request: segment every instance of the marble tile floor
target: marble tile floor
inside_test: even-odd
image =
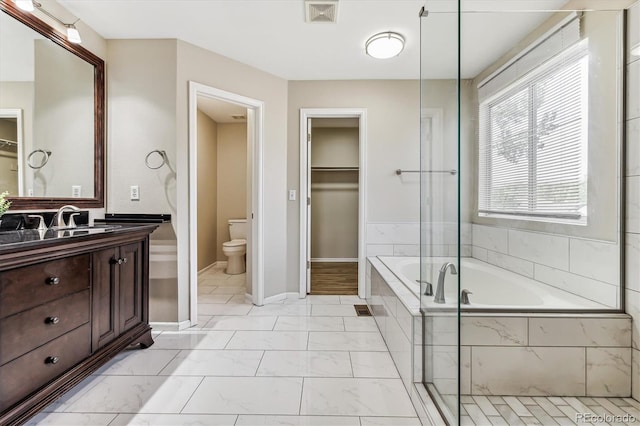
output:
[[[257,307],[245,302],[245,275],[228,276],[219,268],[214,268],[199,276],[199,325],[180,332],[154,332],[155,344],[147,350],[131,349],[120,354],[28,423],[32,425],[304,425],[330,426],[335,425],[383,425],[418,426],[420,422],[373,318],[357,317],[351,304],[363,302],[355,296],[313,296]]]
[[[631,425],[640,423],[640,402],[630,398],[561,397],[528,397],[502,396],[461,396],[461,426],[472,425],[482,426],[495,425],[575,425],[588,424],[611,425]]]

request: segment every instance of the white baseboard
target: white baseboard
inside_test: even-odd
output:
[[[198,271],[198,275],[200,275],[204,273],[210,269],[216,266],[222,266],[226,267],[227,263],[227,261],[217,261],[209,265]]]
[[[191,327],[191,322],[188,320],[178,322],[150,322],[150,325],[154,331],[181,331]]]
[[[357,263],[359,259],[357,258],[313,258],[309,260],[312,262],[316,262],[320,263],[325,262],[338,263],[342,262]]]
[[[299,293],[295,292],[284,292],[286,293],[281,293],[276,295],[265,298],[264,299],[264,304],[275,303],[282,301],[286,299],[296,299],[300,298]]]
[[[245,303],[249,304],[253,304],[253,296],[251,294],[245,293]]]

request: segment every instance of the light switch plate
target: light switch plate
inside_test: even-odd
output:
[[[72,185],[72,198],[81,198],[81,185]]]
[[[135,201],[139,200],[140,198],[139,190],[139,186],[135,185],[131,186],[130,187],[130,200]]]
[[[296,199],[296,190],[289,190],[289,194],[288,197],[289,201],[295,201]]]

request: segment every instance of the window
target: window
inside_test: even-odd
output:
[[[587,139],[588,117],[588,52],[586,39],[563,51],[542,65],[534,68],[499,92],[480,101],[479,189],[478,206],[479,214],[486,216],[508,216],[522,219],[586,223],[587,207]]]

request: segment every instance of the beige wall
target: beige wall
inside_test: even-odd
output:
[[[177,47],[175,40],[109,40],[108,44],[107,103],[107,211],[111,213],[172,213],[175,225],[176,203],[175,187],[176,183],[175,169],[176,159],[176,92],[175,88]],[[154,170],[145,167],[145,158],[152,150],[166,150],[170,165]],[[129,192],[131,185],[139,185],[140,201],[130,201]]]
[[[212,87],[248,97],[264,102],[263,145],[264,182],[263,203],[264,284],[264,297],[280,294],[286,291],[286,257],[282,254],[287,251],[286,244],[286,205],[287,135],[287,81],[257,69],[203,49],[182,41],[178,41],[177,68],[176,118],[177,180],[177,204],[182,207],[178,214],[177,223],[180,292],[179,297],[180,320],[186,319],[188,314],[189,291],[188,284],[188,249],[189,243],[187,210],[182,208],[188,206],[188,81],[195,81]]]
[[[358,181],[359,171],[331,172],[311,171],[311,259],[353,259],[358,257]],[[317,123],[324,119],[312,119],[311,167],[359,167],[359,129],[346,127],[337,128],[329,127],[315,127]]]
[[[218,125],[217,192],[218,196],[217,209],[217,259],[226,260],[222,250],[223,243],[230,240],[228,226],[228,219],[243,219],[247,217],[247,123],[222,123]]]
[[[367,164],[366,176],[367,192],[367,224],[378,223],[417,223],[419,219],[419,180],[416,175],[395,176],[395,169],[419,169],[419,129],[420,89],[418,80],[359,80],[355,81],[289,81],[288,158],[288,188],[299,190],[299,116],[301,108],[331,108],[350,107],[367,109],[367,146],[366,158]],[[441,109],[443,114],[443,136],[446,141],[455,141],[457,137],[457,99],[455,82],[446,80],[427,81],[430,96],[426,98],[425,107]],[[287,238],[287,263],[288,291],[293,292],[299,290],[299,202],[289,202],[287,212],[288,225]],[[446,146],[456,150],[456,144],[448,142]],[[470,137],[465,127],[463,137]]]
[[[218,165],[218,135],[219,125],[202,111],[198,110],[197,121],[197,198],[198,242],[197,240],[198,262],[198,271],[214,263],[219,259],[224,260],[217,253],[217,242],[218,238],[217,221],[219,203],[218,202],[218,179],[217,175]]]
[[[115,213],[124,212],[171,213],[178,242],[178,294],[175,303],[178,322],[189,318],[189,226],[188,207],[189,203],[188,140],[188,82],[193,81],[265,102],[265,114],[262,128],[264,136],[264,215],[264,259],[265,297],[284,292],[286,283],[285,265],[286,239],[286,157],[287,85],[286,81],[251,67],[181,41],[173,40],[109,40],[108,45],[108,153],[108,210]],[[171,166],[151,171],[143,165],[147,153],[155,149],[166,150]],[[139,185],[141,200],[136,203],[128,199],[130,185]]]

